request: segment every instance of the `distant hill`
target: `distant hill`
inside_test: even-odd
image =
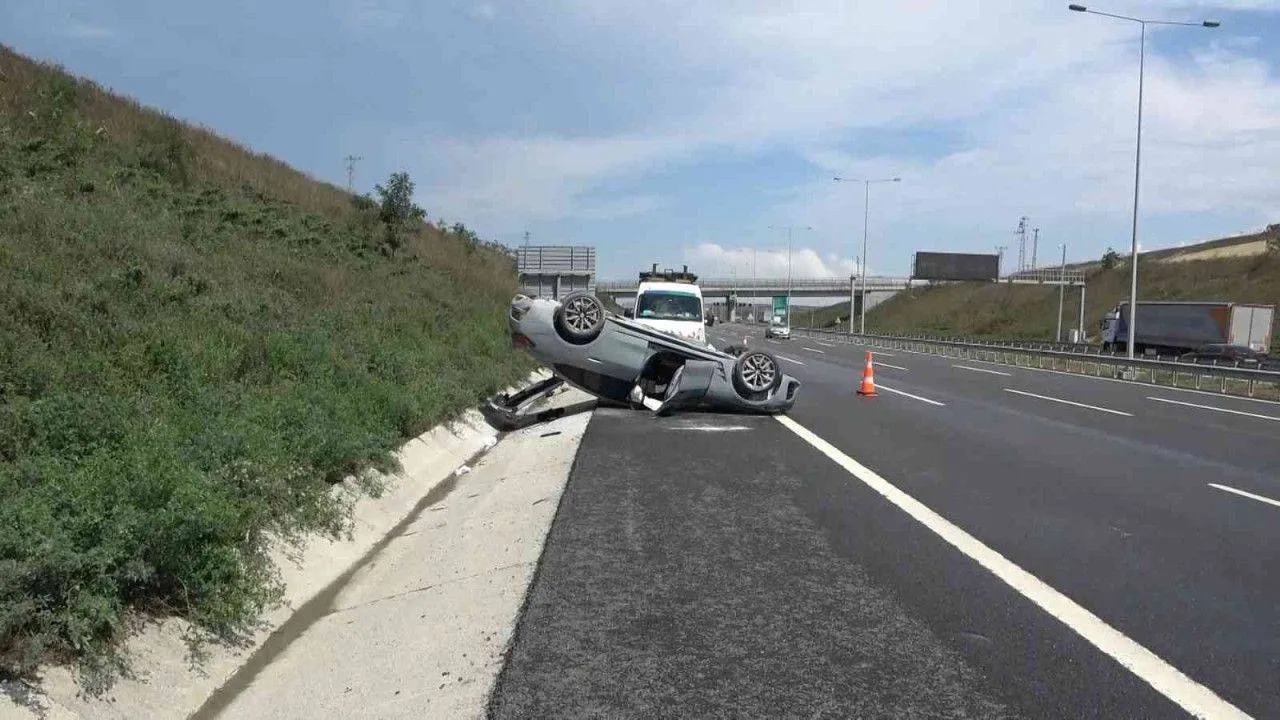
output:
[[[916,332],[994,338],[1053,339],[1056,325],[1059,292],[1055,286],[1012,285],[1000,283],[959,283],[920,287],[900,293],[867,311],[868,331]],[[1151,300],[1219,300],[1280,305],[1280,226],[1273,225],[1268,231],[1139,255],[1140,298]],[[1103,314],[1128,297],[1128,258],[1121,257],[1115,267],[1103,270],[1099,262],[1069,265],[1087,272],[1085,333],[1095,335]],[[1067,289],[1063,329],[1078,325],[1079,289]],[[848,315],[847,301],[816,312],[819,325],[831,325],[835,317]],[[1280,346],[1280,333],[1273,345]]]

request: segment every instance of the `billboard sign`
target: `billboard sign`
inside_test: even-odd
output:
[[[772,299],[772,321],[777,324],[785,325],[789,325],[789,309],[788,302],[789,298],[786,296],[774,296]]]
[[[999,279],[999,254],[977,254],[934,252],[922,252],[916,252],[912,278],[916,279],[931,280],[952,280],[993,281]]]

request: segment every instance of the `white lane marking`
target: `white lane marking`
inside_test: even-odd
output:
[[[1017,565],[787,416],[776,415],[777,420],[816,449],[948,543],[978,563],[1012,588],[1122,665],[1163,695],[1197,718],[1234,718],[1249,720],[1249,716],[1206,687],[1198,683],[1082,606]]]
[[[802,349],[808,351],[821,354],[825,354],[825,351],[807,347],[803,347]]]
[[[1280,417],[1270,416],[1223,408],[1179,401],[1163,398],[1148,396],[1146,399],[1160,402],[1227,413],[1255,418],[1276,421],[1280,421]]]
[[[794,359],[779,355],[776,355],[779,359],[803,366],[805,363]]]
[[[953,364],[952,367],[955,368],[977,372],[992,374],[1002,376],[1010,377],[1011,373],[992,370],[981,368],[977,368],[963,365]]]
[[[1258,495],[1245,491],[1209,482],[1208,486],[1221,490],[1275,506],[1280,508],[1280,501]]]
[[[879,390],[883,390],[900,395],[904,396],[933,405],[941,407],[945,407],[945,403],[918,396],[877,383],[875,387]]]
[[[888,363],[882,362],[875,362],[874,365],[879,366],[887,367],[907,372],[908,368]]]
[[[720,432],[739,431],[748,431],[753,429],[748,426],[704,426],[696,425],[690,426],[686,426],[671,427],[670,429],[684,431]]]
[[[1154,388],[1164,391],[1182,392],[1266,404],[1274,406],[1280,406],[1280,401],[1269,400],[1244,396],[1227,394],[1216,392],[1158,385],[1146,382],[1119,379],[1026,366],[1012,366],[1006,363],[998,363],[990,361],[971,359],[970,362],[989,364],[1006,367],[1014,367],[1018,369],[1107,382],[1144,386],[1148,388]],[[914,354],[942,357],[933,353],[925,353],[907,350]],[[1080,356],[1086,359],[1095,358],[1100,356]]]
[[[1026,392],[1009,388],[1003,389],[1008,392],[1069,405],[1080,407],[1127,417],[1132,417],[1131,413],[1124,412],[1080,403],[1063,399]]]

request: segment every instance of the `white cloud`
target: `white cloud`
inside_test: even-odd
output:
[[[117,32],[113,28],[97,24],[82,22],[74,22],[64,27],[63,33],[66,37],[83,40],[110,39],[117,36]]]
[[[708,278],[719,278],[786,277],[788,272],[788,253],[784,250],[751,248],[745,247],[728,247],[713,243],[703,243],[684,250],[684,260],[694,272]],[[822,254],[810,247],[794,247],[790,257],[790,270],[792,278],[815,278],[846,277],[857,273],[854,260],[830,254]]]
[[[594,199],[619,181],[639,182],[648,172],[696,161],[709,151],[728,150],[740,157],[780,149],[815,164],[814,181],[800,183],[767,215],[821,226],[839,245],[860,239],[862,189],[830,183],[830,175],[904,176],[901,186],[872,188],[872,259],[916,249],[991,250],[1010,241],[1019,215],[1031,215],[1051,239],[1069,235],[1075,246],[1114,244],[1131,208],[1136,84],[1137,26],[1013,0],[954,3],[915,0],[869,5],[833,0],[806,4],[801,12],[792,3],[660,0],[639,4],[617,0],[557,0],[549,4],[551,43],[578,48],[585,63],[602,56],[634,66],[636,77],[600,77],[603,83],[643,82],[663,98],[652,114],[636,114],[630,131],[610,136],[539,135],[430,143],[430,154],[443,158],[431,203],[496,227],[512,227],[529,218],[563,219],[638,216],[661,205],[658,187],[604,201]],[[1280,83],[1250,42],[1218,41],[1214,32],[1193,28],[1153,28],[1149,36],[1142,199],[1144,214],[1197,212],[1230,215],[1231,225],[1261,223],[1280,206]],[[940,156],[923,148],[885,148],[863,144],[861,130],[901,131],[945,129],[959,146]],[[1277,7],[1247,0],[1172,5],[1149,0],[1118,3],[1119,12],[1198,18],[1225,9]],[[1176,63],[1156,53],[1175,33],[1203,49]]]

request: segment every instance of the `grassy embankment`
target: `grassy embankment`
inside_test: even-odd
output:
[[[987,283],[958,283],[917,288],[900,293],[867,311],[868,332],[882,331],[974,337],[1053,340],[1058,312],[1058,287]],[[1159,263],[1155,254],[1141,256],[1139,267],[1141,297],[1145,300],[1219,300],[1280,305],[1280,253],[1274,251],[1264,256]],[[1089,268],[1085,299],[1085,332],[1094,337],[1103,314],[1128,297],[1129,275],[1126,263],[1111,269]],[[1067,288],[1063,316],[1064,333],[1078,324],[1080,288]],[[847,302],[817,311],[819,325],[830,325],[837,315],[848,316]],[[1276,333],[1272,347],[1280,347],[1280,332]],[[808,318],[798,312],[797,321],[803,324]]]
[[[468,233],[416,222],[398,252],[386,253],[377,208],[276,161],[0,48],[0,498],[0,675],[23,675],[47,661],[77,661],[85,687],[99,690],[120,670],[119,646],[140,618],[177,614],[191,620],[200,639],[233,638],[251,628],[281,591],[267,551],[277,539],[292,543],[309,533],[343,534],[350,505],[330,492],[330,482],[352,474],[364,477],[366,490],[378,491],[368,469],[389,467],[397,445],[527,373],[530,361],[508,349],[503,310],[515,288],[513,261]]]

